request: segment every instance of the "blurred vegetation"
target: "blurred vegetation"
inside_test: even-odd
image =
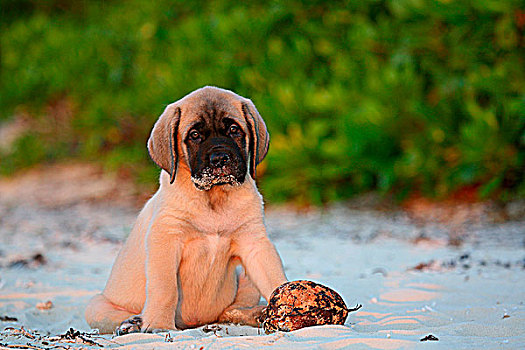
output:
[[[227,88],[252,99],[266,120],[272,137],[269,156],[261,168],[261,188],[268,200],[318,204],[371,190],[402,196],[414,191],[441,198],[469,185],[476,189],[481,197],[494,196],[505,199],[525,195],[524,173],[525,119],[525,6],[521,0],[455,0],[272,1],[240,2],[228,0],[210,1],[157,1],[3,0],[1,12],[0,123],[21,120],[28,128],[8,149],[0,151],[0,173],[8,174],[33,164],[75,157],[103,162],[107,169],[122,171],[140,182],[156,182],[158,170],[148,158],[145,145],[149,131],[165,105],[202,86],[213,85]]]

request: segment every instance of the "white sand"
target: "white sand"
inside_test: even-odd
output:
[[[266,335],[256,328],[224,325],[214,331],[204,333],[203,328],[159,334],[134,334],[113,338],[108,335],[95,340],[106,347],[132,349],[184,348],[193,349],[340,349],[392,349],[416,347],[452,349],[521,349],[525,348],[525,287],[524,248],[525,230],[524,221],[495,224],[489,222],[465,227],[466,241],[459,249],[445,245],[448,231],[435,225],[416,225],[400,214],[350,210],[340,205],[327,211],[301,215],[282,209],[268,210],[267,217],[272,239],[284,261],[288,279],[310,279],[332,287],[342,295],[348,305],[363,304],[363,309],[350,315],[345,326],[327,326],[306,328],[295,332]],[[8,202],[0,200],[0,316],[16,317],[18,322],[0,322],[0,330],[9,327],[30,329],[44,335],[62,334],[71,327],[86,332],[91,331],[82,317],[88,299],[103,288],[114,258],[136,215],[136,210],[97,205],[68,205],[62,208],[46,208],[22,202]],[[47,348],[41,342],[19,335],[8,329],[0,333],[0,343],[9,345],[32,343]],[[26,259],[39,251],[47,261],[43,266],[33,261],[27,266],[11,266],[17,258]],[[436,261],[425,271],[409,270],[419,263]],[[53,308],[46,310],[36,309],[37,302],[53,301]],[[439,341],[419,342],[428,333],[438,337]],[[417,244],[411,242],[423,232],[429,238]],[[82,344],[66,344],[75,347],[87,347]],[[467,251],[470,257],[460,258]],[[456,266],[449,266],[452,259]]]

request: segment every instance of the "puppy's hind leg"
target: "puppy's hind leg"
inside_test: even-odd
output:
[[[96,294],[90,301],[85,311],[85,319],[92,329],[98,329],[101,334],[113,333],[118,326],[125,320],[132,318],[135,314],[123,309],[112,303],[102,294]]]
[[[256,320],[261,314],[264,307],[263,305],[258,305],[261,295],[259,291],[251,281],[243,270],[238,277],[238,290],[234,302],[222,312],[218,319],[218,323],[226,323],[241,324],[257,327],[261,324]]]

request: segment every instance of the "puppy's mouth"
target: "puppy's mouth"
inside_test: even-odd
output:
[[[211,189],[214,186],[227,185],[238,186],[242,184],[233,173],[226,167],[215,168],[205,167],[200,173],[195,175],[191,177],[192,181],[198,190],[206,191]]]

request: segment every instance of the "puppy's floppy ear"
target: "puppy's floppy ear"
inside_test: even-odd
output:
[[[166,108],[155,124],[153,128],[147,144],[149,154],[152,160],[160,167],[170,174],[170,184],[174,181],[178,165],[178,159],[179,161],[177,138],[181,112],[180,108],[174,104],[170,104]]]
[[[268,151],[269,145],[269,135],[267,131],[267,128],[262,118],[253,103],[250,100],[246,99],[242,102],[242,109],[249,131],[250,174],[254,180],[256,176],[256,167],[265,157]]]

